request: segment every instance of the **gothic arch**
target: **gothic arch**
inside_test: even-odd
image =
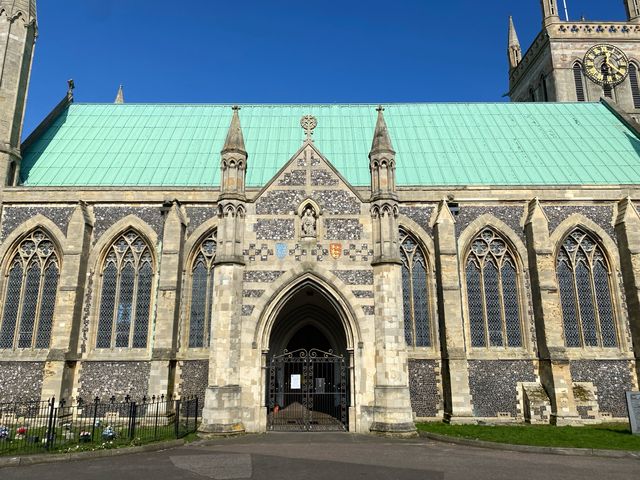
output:
[[[470,223],[460,235],[458,241],[458,250],[465,259],[471,247],[472,240],[484,229],[488,227],[494,230],[502,236],[507,242],[518,258],[515,260],[518,264],[518,273],[526,272],[528,263],[527,249],[523,242],[513,229],[501,220],[490,214],[483,214]]]
[[[40,214],[38,214],[24,222],[11,232],[0,246],[0,258],[3,266],[7,261],[7,255],[11,254],[16,244],[33,231],[39,228],[45,231],[46,233],[54,243],[57,252],[59,256],[60,263],[62,263],[65,251],[63,250],[66,243],[66,236],[56,224],[48,218]]]
[[[569,233],[576,228],[583,228],[595,238],[603,247],[605,256],[610,263],[611,268],[617,272],[620,270],[620,261],[616,244],[604,229],[592,220],[580,213],[575,213],[568,217],[558,225],[550,236],[550,243],[556,256],[560,249],[562,242]]]
[[[461,283],[466,336],[466,342],[470,347],[479,349],[488,348],[513,348],[517,351],[528,351],[532,348],[531,325],[532,318],[529,306],[527,291],[529,287],[527,280],[527,251],[523,242],[513,230],[501,220],[490,214],[484,214],[469,224],[459,237],[458,241],[460,278],[464,279]],[[469,258],[474,240],[485,230],[491,230],[496,237],[505,242],[508,254],[513,259],[515,274],[511,289],[512,297],[516,299],[517,305],[512,303],[508,314],[506,301],[500,300],[499,307],[494,303],[490,303],[499,310],[493,313],[499,314],[502,330],[502,346],[493,345],[488,329],[484,338],[480,343],[485,343],[485,347],[474,345],[473,327],[471,300],[468,282],[467,262]],[[477,306],[485,312],[476,317],[476,322],[484,323],[484,328],[489,328],[486,324],[496,317],[489,315],[488,293],[484,290],[487,284],[483,283],[484,287],[478,301],[482,302]],[[498,298],[505,298],[504,283],[506,277],[502,277],[502,282],[495,284],[496,288],[503,296]],[[517,312],[519,323],[509,322]],[[504,265],[497,270],[499,276],[503,275]],[[515,342],[518,337],[516,327],[519,329],[519,343]]]
[[[123,234],[130,229],[134,230],[143,237],[143,239],[147,242],[153,253],[154,269],[156,269],[157,261],[157,254],[156,249],[158,242],[158,236],[154,229],[141,219],[135,215],[131,214],[121,219],[115,223],[104,232],[96,242],[89,257],[88,265],[95,271],[104,259],[109,248],[119,235]]]
[[[217,249],[217,219],[210,219],[198,227],[189,238],[185,244],[185,257],[183,261],[183,285],[180,302],[181,310],[179,333],[180,349],[201,348],[207,348],[210,338],[212,316],[214,260]],[[194,290],[198,284],[194,279],[194,268],[201,252],[201,245],[210,237],[215,237],[215,246],[213,255],[206,255],[201,267],[205,268],[204,277],[198,277],[206,286],[198,291],[205,297],[198,297],[201,302],[202,308],[197,309],[197,313],[203,311],[202,324],[198,324],[198,330],[202,329],[201,334],[197,334],[197,339],[192,340],[192,331]]]
[[[55,226],[52,222],[46,227],[42,225],[46,219],[34,217],[15,230],[3,247],[0,280],[0,349],[45,349],[49,347],[54,324],[54,313],[58,298],[58,293],[62,268],[62,241],[51,232]],[[56,228],[58,235],[62,233]]]
[[[434,253],[435,251],[435,245],[430,235],[418,224],[413,220],[405,215],[400,214],[398,218],[398,223],[401,228],[403,228],[413,236],[420,244],[428,258],[431,270],[431,271],[435,271],[434,267],[435,263]]]
[[[403,216],[399,221],[399,233],[404,231],[406,236],[399,235],[399,245],[401,250],[404,317],[403,317],[405,340],[408,348],[438,348],[438,313],[437,288],[435,274],[435,259],[433,255],[433,242],[427,233],[422,228],[409,218]],[[424,258],[424,289],[418,288],[423,282],[415,281],[420,278],[421,274],[417,268],[421,262],[415,256],[421,254]],[[417,248],[406,248],[405,242],[408,238],[417,244]]]
[[[301,264],[283,275],[266,290],[256,305],[256,310],[261,312],[255,327],[254,340],[254,347],[264,351],[268,350],[272,330],[279,313],[289,300],[299,291],[307,285],[311,285],[331,302],[340,314],[340,319],[345,333],[347,350],[353,350],[362,340],[361,334],[354,308],[359,303],[347,285],[329,271],[321,267],[314,265],[312,269]]]
[[[152,327],[155,316],[155,299],[158,277],[157,273],[159,260],[157,250],[158,235],[146,222],[134,215],[128,215],[118,221],[104,232],[93,248],[89,257],[89,264],[94,287],[91,295],[89,339],[88,345],[91,352],[107,352],[110,348],[97,346],[100,320],[100,312],[104,285],[102,267],[114,243],[129,230],[134,231],[147,244],[151,258],[151,272],[149,306],[149,317],[147,327],[146,346],[137,348],[149,349],[152,344]],[[134,285],[138,285],[138,279]]]
[[[622,291],[621,286],[619,253],[616,244],[603,228],[582,214],[573,214],[563,221],[554,231],[550,239],[554,254],[554,265],[556,272],[555,282],[561,295],[562,293],[558,270],[559,260],[563,244],[576,229],[580,230],[593,239],[598,245],[608,269],[611,309],[616,338],[615,347],[618,351],[626,350],[627,346],[626,338],[629,327],[627,317],[623,314]],[[563,324],[563,335],[567,343],[569,336],[566,331],[567,323]],[[582,348],[592,346],[585,343],[577,346]],[[579,322],[579,328],[583,328],[584,319]],[[602,326],[599,322],[596,327],[599,332]],[[592,282],[594,273],[590,270]],[[597,342],[605,342],[599,337]],[[602,314],[598,309],[598,318]],[[566,313],[563,309],[563,320]],[[605,345],[609,348],[614,345]]]
[[[218,229],[218,217],[213,217],[204,222],[191,233],[186,240],[184,246],[185,257],[183,261],[183,270],[185,271],[192,262],[195,254],[195,249],[204,238]]]

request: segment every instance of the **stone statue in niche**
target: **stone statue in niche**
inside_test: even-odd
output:
[[[307,206],[304,210],[302,215],[301,226],[301,232],[303,237],[315,237],[317,230],[316,226],[317,220],[315,211],[312,206]]]

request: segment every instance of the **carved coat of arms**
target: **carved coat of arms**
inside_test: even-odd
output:
[[[331,256],[335,259],[337,259],[341,256],[342,252],[342,245],[339,243],[331,243],[330,245],[329,252]]]
[[[276,252],[276,256],[280,259],[284,259],[287,255],[287,244],[283,243],[276,243],[275,248]]]

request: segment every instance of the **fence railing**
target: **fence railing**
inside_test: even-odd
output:
[[[56,402],[54,398],[40,402],[30,402],[0,403],[0,455],[67,451],[117,447],[122,445],[141,444],[159,440],[181,438],[197,430],[199,409],[197,397],[174,399],[163,396],[146,398],[136,402],[127,397],[118,403],[114,396],[106,403],[97,398],[90,402],[86,402],[79,398],[74,404],[68,404],[63,400]]]

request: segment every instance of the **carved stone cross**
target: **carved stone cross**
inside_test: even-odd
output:
[[[300,124],[304,131],[305,131],[306,137],[305,141],[309,142],[313,142],[312,136],[313,132],[317,125],[317,120],[314,116],[306,115],[301,118]]]

